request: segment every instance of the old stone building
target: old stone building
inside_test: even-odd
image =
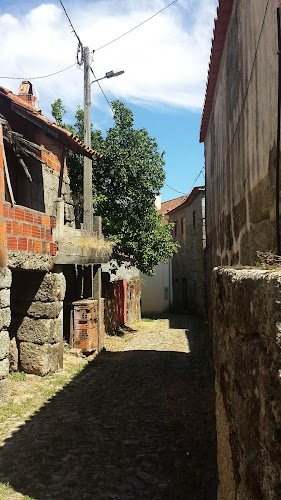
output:
[[[30,82],[23,82],[18,96],[0,86],[0,309],[0,399],[5,398],[6,378],[9,368],[42,375],[56,370],[62,363],[63,327],[65,336],[69,338],[69,315],[73,300],[89,297],[100,298],[100,263],[108,260],[111,253],[111,245],[103,240],[100,217],[95,218],[93,231],[76,230],[66,164],[66,154],[68,150],[91,158],[98,153],[88,148],[74,136],[42,115],[36,95]]]
[[[173,234],[174,240],[179,242],[180,246],[178,252],[165,263],[160,263],[157,267],[155,275],[150,277],[141,273],[142,283],[142,310],[143,314],[163,313],[171,310],[186,312],[195,312],[199,314],[205,314],[205,215],[205,193],[204,186],[193,187],[192,193],[161,203],[157,211],[162,215],[164,224],[170,221],[174,224]]]
[[[279,172],[277,149],[278,125],[278,43],[277,12],[280,2],[276,0],[220,0],[212,45],[205,101],[201,125],[200,140],[204,142],[206,174],[206,220],[209,315],[214,351],[214,364],[216,372],[216,397],[219,483],[218,500],[276,500],[280,498],[281,460],[280,437],[281,420],[280,337],[280,311],[281,277],[280,270],[256,268],[257,251],[276,253],[279,232],[278,201],[280,187],[276,177]]]
[[[204,186],[193,187],[191,192],[182,203],[167,213],[166,216],[170,221],[174,223],[174,239],[180,243],[180,247],[177,254],[173,255],[172,264],[173,304],[174,309],[183,311],[194,312],[201,314],[205,314],[206,310],[205,303],[205,248],[206,241],[205,232],[205,190]]]
[[[208,256],[208,266],[211,270],[215,265],[252,264],[256,263],[256,251],[276,251],[276,219],[275,208],[276,192],[275,179],[276,163],[278,72],[276,8],[280,3],[276,0],[257,0],[248,2],[228,0],[221,0],[219,4],[218,16],[215,26],[205,101],[200,132],[200,141],[204,143],[206,167],[206,197]]]

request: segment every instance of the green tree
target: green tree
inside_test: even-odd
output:
[[[103,159],[93,157],[93,202],[94,212],[102,216],[104,235],[115,242],[115,253],[123,255],[132,256],[135,265],[143,272],[150,275],[154,273],[158,263],[164,262],[177,251],[178,243],[174,243],[171,235],[172,223],[163,224],[162,219],[155,209],[155,197],[160,191],[163,186],[165,177],[164,166],[164,152],[160,153],[156,140],[150,137],[146,129],[135,129],[133,113],[121,101],[117,100],[112,103],[114,114],[114,126],[108,130],[105,139],[100,130],[92,132],[92,148],[104,155]],[[83,178],[83,159],[69,152],[68,167],[72,192],[77,197],[82,194]],[[75,134],[83,141],[83,112],[79,107],[75,115],[76,121],[73,128]],[[54,104],[57,115],[53,112],[54,119],[58,116],[61,122],[65,111],[60,100],[56,100]]]
[[[62,103],[62,101],[61,99],[57,99],[52,105],[51,103],[51,109],[52,115],[56,121],[59,126],[65,127],[65,125],[63,122],[63,117],[66,112],[66,110]]]

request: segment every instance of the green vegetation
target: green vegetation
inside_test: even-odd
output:
[[[150,137],[146,129],[135,129],[133,112],[117,99],[112,104],[114,115],[114,126],[108,130],[105,139],[100,130],[92,131],[92,148],[102,154],[103,158],[93,157],[93,206],[95,213],[103,217],[103,234],[115,243],[115,252],[120,255],[131,256],[135,265],[144,273],[152,275],[160,262],[165,262],[177,251],[178,243],[173,241],[171,231],[173,224],[169,223],[164,225],[161,217],[155,209],[155,196],[159,194],[164,183],[165,178],[164,165],[164,152],[159,152],[156,140]],[[81,214],[83,175],[83,158],[69,151],[68,160],[68,167],[72,192],[76,201],[77,212]],[[74,127],[64,123],[63,118],[65,111],[61,100],[57,99],[52,106],[52,113],[57,123],[66,128],[83,141],[83,111],[78,108]]]
[[[16,381],[22,381],[26,380],[26,373],[24,372],[14,372],[9,375],[9,377],[10,379]]]

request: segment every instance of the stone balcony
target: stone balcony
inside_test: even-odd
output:
[[[110,259],[112,251],[113,244],[105,240],[102,234],[101,225],[101,217],[98,216],[94,217],[93,231],[91,231],[70,227],[64,224],[64,200],[58,200],[57,205],[57,223],[56,228],[53,232],[53,236],[54,240],[57,244],[57,252],[53,259],[54,264],[76,264],[80,265],[99,264],[106,262]]]

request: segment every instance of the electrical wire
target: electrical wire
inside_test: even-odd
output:
[[[54,76],[67,70],[75,66],[81,67],[83,63],[83,46],[80,38],[77,33],[63,4],[61,0],[60,1],[61,5],[69,22],[73,32],[78,40],[78,44],[76,56],[76,63],[73,64],[63,69],[53,73],[46,75],[31,77],[20,77],[4,76],[0,76],[1,79],[22,80],[27,79],[29,80],[42,79]],[[118,40],[136,29],[141,26],[172,5],[178,1],[175,0],[169,4],[159,11],[144,21],[125,33],[113,40],[95,50],[99,50]],[[100,89],[108,103],[111,109],[112,108],[98,81]]]
[[[205,168],[206,167],[203,167],[195,178],[193,184],[190,189],[189,191],[190,193],[192,189],[195,185],[197,181],[203,172]],[[170,186],[165,182],[164,183],[165,185],[172,190],[178,193],[183,195],[187,195],[187,193],[184,193],[177,190]]]
[[[70,24],[71,27],[77,39],[80,46],[83,46],[79,36],[78,35],[74,27],[62,2],[62,0],[60,0],[60,3]]]
[[[105,47],[111,44],[125,36],[144,24],[172,5],[178,1],[176,0],[173,1],[162,9],[151,16],[144,21],[139,24],[125,33],[121,35],[113,40],[107,43],[96,49],[95,50],[95,51],[100,50]]]
[[[192,189],[195,185],[197,181],[203,172],[205,168],[204,165],[203,167],[196,177],[195,176],[194,182],[190,189],[191,192]]]
[[[58,74],[63,72],[75,66],[77,64],[75,63],[63,69],[53,73],[47,75],[31,77],[20,77],[4,76],[0,76],[0,78],[4,79],[19,80],[30,80],[47,78]]]
[[[184,193],[177,190],[170,186],[165,182],[164,183],[165,185],[172,190],[180,194],[188,196],[187,195],[187,193]]]
[[[102,93],[110,108],[113,114],[113,108],[107,97],[104,92],[101,86],[99,81],[98,81],[94,83],[98,83],[98,85]],[[90,65],[90,69],[95,79],[97,80],[96,76],[91,66]]]
[[[75,35],[78,41],[78,43],[76,55],[76,63],[78,68],[82,66],[83,64],[84,57],[83,50],[83,45],[80,38],[77,33],[66,10],[62,2],[62,0],[60,0],[60,3],[62,7],[69,22],[73,32]]]

